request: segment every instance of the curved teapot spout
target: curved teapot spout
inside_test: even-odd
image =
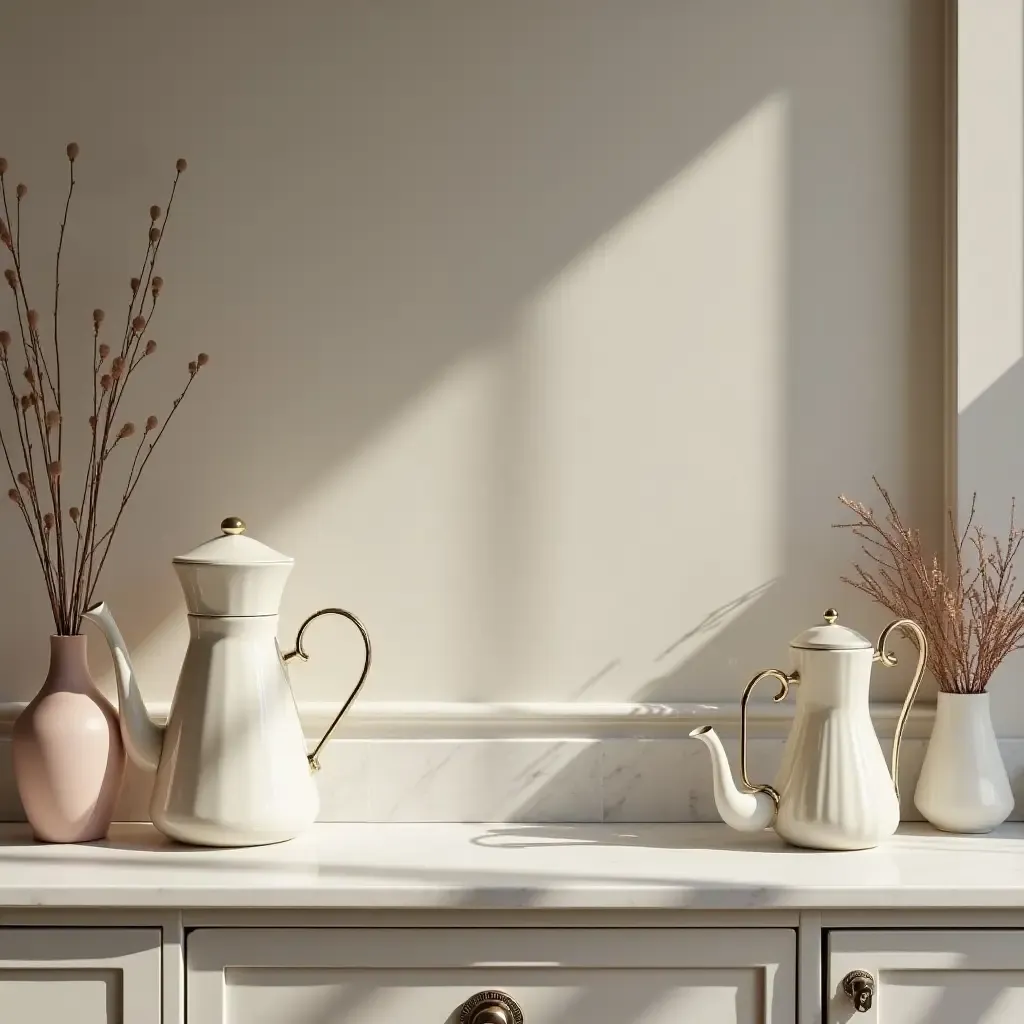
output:
[[[708,725],[690,731],[690,737],[700,740],[709,749],[712,763],[714,798],[719,815],[726,824],[739,831],[758,831],[770,826],[775,816],[775,802],[766,791],[741,792],[735,784],[726,752],[715,730]]]
[[[151,721],[139,690],[123,638],[110,611],[104,603],[100,602],[84,612],[83,617],[94,623],[104,635],[110,649],[114,664],[118,692],[120,729],[126,750],[132,761],[144,769],[155,771],[159,763],[163,741],[164,728]]]

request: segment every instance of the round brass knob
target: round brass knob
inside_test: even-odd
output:
[[[462,1007],[459,1018],[460,1024],[523,1024],[524,1017],[521,1009],[512,997],[503,992],[495,990],[480,991],[467,999]]]
[[[238,535],[244,533],[246,529],[246,525],[243,520],[237,517],[228,517],[223,520],[221,524],[221,529],[224,534],[229,535]]]
[[[824,619],[826,623],[830,625],[835,623],[838,617],[837,611],[833,608],[828,608],[824,613]]]
[[[488,1005],[480,1008],[471,1016],[472,1024],[510,1024],[509,1016],[505,1009],[501,1007]]]
[[[859,970],[850,971],[843,979],[842,986],[844,992],[853,1004],[856,1012],[868,1012],[872,1007],[875,990],[875,981],[870,973]]]

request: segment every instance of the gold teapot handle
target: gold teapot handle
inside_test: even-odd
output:
[[[361,635],[365,649],[365,660],[360,676],[355,686],[323,736],[316,745],[312,753],[307,756],[311,772],[320,770],[318,755],[359,693],[366,679],[371,663],[371,643],[366,629],[356,616],[342,608],[324,608],[310,615],[301,625],[298,631],[294,649],[281,655],[285,664],[296,657],[305,662],[310,658],[303,648],[304,634],[309,625],[319,617],[330,614],[337,615],[347,619],[357,627]]]
[[[897,657],[886,650],[886,645],[892,632],[897,629],[902,629],[905,634],[909,633],[914,636],[918,647],[918,660],[914,676],[903,704],[897,721],[894,737],[891,762],[891,774],[897,798],[899,800],[899,757],[903,735],[909,715],[920,688],[928,656],[928,646],[927,639],[921,627],[911,619],[904,618],[892,622],[885,627],[880,635],[874,658],[887,668],[897,665]]]
[[[773,702],[779,702],[787,696],[790,684],[798,680],[799,676],[795,673],[789,675],[778,669],[762,670],[751,679],[744,689],[740,704],[740,728],[741,738],[740,765],[742,781],[750,792],[765,792],[772,800],[778,810],[779,794],[770,784],[753,784],[749,779],[747,765],[747,706],[748,700],[756,684],[764,678],[775,678],[779,683],[780,689],[773,698]]]

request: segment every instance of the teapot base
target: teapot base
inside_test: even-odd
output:
[[[775,821],[776,832],[788,845],[798,848],[839,852],[852,852],[874,849],[882,845],[896,832],[899,822],[899,814],[894,795],[890,805],[878,807],[874,821],[857,823],[852,821],[845,822],[825,819],[794,818],[791,808],[785,808]]]
[[[781,837],[786,844],[797,849],[836,852],[854,852],[878,848],[882,844],[879,839],[857,841],[831,840],[823,837],[819,840],[806,839],[802,841],[782,836]]]
[[[155,819],[153,824],[162,833],[174,841],[191,846],[231,848],[274,845],[294,839],[305,832],[305,827],[284,829],[247,829],[199,819],[183,820]]]

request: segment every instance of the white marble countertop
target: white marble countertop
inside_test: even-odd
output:
[[[906,825],[888,845],[872,851],[844,853],[801,851],[786,847],[771,832],[744,836],[719,825],[617,825],[323,824],[291,843],[238,850],[191,848],[170,843],[148,825],[118,825],[103,843],[70,846],[34,844],[22,826],[0,826],[0,907],[443,909],[815,909],[861,907],[938,908],[1024,908],[1024,824],[1008,825],[986,837],[947,836],[923,826]]]

